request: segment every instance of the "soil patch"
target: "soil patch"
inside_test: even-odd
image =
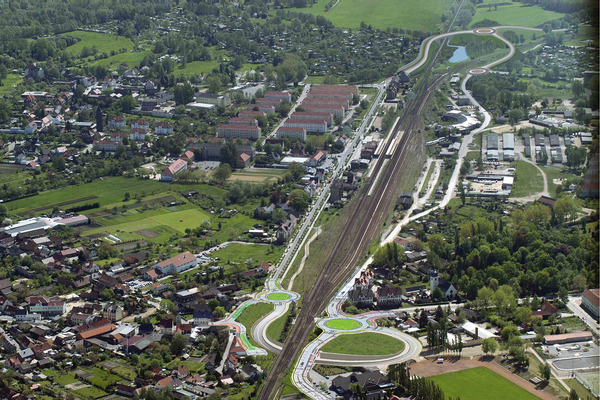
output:
[[[149,239],[158,237],[160,234],[147,229],[144,229],[142,230],[134,232],[139,235]]]

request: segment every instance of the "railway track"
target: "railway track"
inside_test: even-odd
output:
[[[375,167],[375,172],[355,200],[350,205],[349,218],[336,241],[324,267],[319,274],[315,285],[303,299],[302,309],[291,332],[286,341],[282,350],[270,372],[258,398],[268,400],[275,398],[280,379],[288,370],[298,355],[314,326],[314,318],[320,314],[341,283],[347,280],[377,234],[395,203],[397,193],[397,184],[401,177],[404,165],[411,160],[410,155],[424,145],[422,136],[415,137],[421,124],[420,114],[443,76],[428,84],[430,68],[425,73],[417,91],[417,97],[406,105],[399,122],[391,135],[396,136],[400,130],[404,130],[404,134],[384,170],[385,157],[380,157]],[[384,155],[393,141],[389,140],[384,151]],[[377,186],[372,190],[373,185]]]

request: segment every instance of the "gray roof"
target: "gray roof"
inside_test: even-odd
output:
[[[495,133],[491,133],[487,135],[487,148],[488,150],[493,149],[497,150],[498,148],[498,135]]]
[[[503,148],[506,149],[514,149],[514,134],[510,133],[504,133],[503,136]]]

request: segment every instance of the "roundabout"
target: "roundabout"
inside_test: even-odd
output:
[[[283,293],[272,293],[268,295],[267,294],[267,298],[270,300],[279,301],[287,300],[291,297],[289,294]]]
[[[496,29],[490,28],[479,28],[474,30],[473,29],[473,33],[483,35],[491,34],[495,34],[496,33]]]
[[[259,295],[257,300],[275,304],[278,303],[284,303],[296,301],[300,298],[300,295],[294,292],[282,290],[270,290]]]
[[[474,68],[467,71],[467,73],[471,75],[481,75],[489,73],[490,71],[485,68]]]

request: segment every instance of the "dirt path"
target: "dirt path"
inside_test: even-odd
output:
[[[314,233],[310,238],[305,245],[305,253],[302,259],[298,269],[291,278],[286,289],[291,291],[295,280],[297,276],[301,273],[304,267],[306,260],[310,253],[310,245],[318,236],[321,232],[321,227],[317,227]]]
[[[539,398],[546,400],[556,400],[556,398],[547,393],[542,390],[538,389],[531,383],[518,376],[513,374],[496,363],[489,361],[481,361],[481,359],[457,359],[445,359],[443,364],[437,364],[436,359],[421,361],[410,366],[411,375],[426,377],[438,375],[446,373],[464,370],[479,367],[485,367],[493,371]]]

